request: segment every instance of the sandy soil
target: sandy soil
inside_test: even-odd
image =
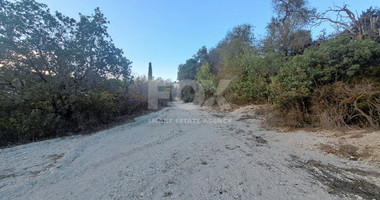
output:
[[[165,109],[136,118],[134,122],[119,126],[87,136],[75,136],[39,142],[0,150],[0,199],[380,199],[380,171],[378,167],[356,160],[352,160],[315,150],[315,148],[304,148],[315,144],[306,145],[305,134],[296,132],[292,134],[270,131],[260,128],[260,119],[246,109],[241,109],[227,114],[189,104],[175,103]]]
[[[283,128],[279,127],[274,128],[262,123],[264,128],[274,130],[279,133],[277,136],[282,137],[281,141],[289,143],[308,150],[321,151],[325,153],[332,154],[352,160],[357,160],[361,163],[372,165],[380,169],[380,131],[375,131],[370,129],[348,128],[344,128],[339,130],[335,130],[319,128],[308,128],[296,130],[284,127]],[[231,112],[224,112],[218,111],[224,115],[231,115],[239,117],[241,119],[256,119],[263,120],[266,116],[266,105],[250,105],[236,108]],[[210,110],[211,113],[216,111]]]

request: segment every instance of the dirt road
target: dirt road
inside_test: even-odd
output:
[[[219,114],[191,104],[175,103],[165,109],[137,118],[133,122],[94,134],[85,136],[75,136],[39,142],[0,150],[0,199],[343,199],[380,199],[380,172],[377,168],[314,151],[309,151],[295,146],[288,142],[290,136],[258,128],[259,120],[245,113]]]

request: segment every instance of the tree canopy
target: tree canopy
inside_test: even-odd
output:
[[[0,131],[0,137],[2,141],[30,140],[47,136],[55,135],[62,131],[79,131],[103,121],[107,121],[113,115],[124,112],[118,109],[123,98],[127,98],[127,88],[131,80],[131,62],[123,55],[123,51],[115,46],[107,31],[107,20],[97,7],[91,16],[80,15],[79,22],[58,12],[52,15],[46,5],[31,0],[13,1],[0,1]]]

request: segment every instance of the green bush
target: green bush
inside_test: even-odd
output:
[[[207,62],[201,66],[198,71],[196,77],[195,77],[198,82],[203,88],[205,95],[212,95],[215,93],[216,89],[216,81],[215,77],[211,72],[209,64]]]
[[[74,103],[72,109],[73,115],[70,120],[76,123],[77,131],[85,130],[96,126],[99,124],[103,124],[107,122],[114,116],[116,112],[117,106],[115,99],[109,92],[93,92],[86,96],[82,96],[78,97]]]
[[[185,103],[192,102],[194,100],[195,96],[195,91],[192,86],[184,86],[181,90],[181,98]]]
[[[332,108],[340,103],[337,99],[333,100],[320,95],[318,102],[315,98],[311,100],[318,92],[326,91],[328,85],[334,85],[339,82],[343,82],[357,84],[364,79],[368,79],[378,83],[379,77],[380,45],[370,40],[351,40],[346,36],[341,36],[323,43],[319,46],[306,50],[304,54],[291,57],[282,67],[279,71],[278,75],[272,77],[269,87],[271,94],[271,100],[280,110],[287,111],[295,108],[306,115],[302,120],[307,123],[314,123],[310,116],[320,115],[329,109],[316,109],[322,100],[326,103],[325,107]],[[342,108],[336,115],[342,115],[339,123],[344,124],[371,124],[371,126],[378,126],[370,123],[370,121],[377,121],[374,119],[365,119],[366,123],[360,120],[349,119],[343,115],[349,116],[351,111]],[[357,103],[362,102],[362,106],[367,107],[362,114],[369,110],[375,110],[368,107],[371,107],[370,102],[377,103],[374,101],[361,100],[361,96]],[[352,110],[353,102],[346,105]],[[338,91],[336,95],[354,95],[344,93],[340,94]],[[349,90],[345,87],[347,92]],[[375,118],[379,116],[375,115]]]
[[[380,49],[380,45],[372,41],[366,40],[362,41],[352,40],[346,36],[340,36],[340,37],[330,40],[317,47],[306,50],[304,54],[291,57],[280,70],[278,75],[273,77],[270,86],[273,101],[278,105],[282,106],[293,99],[307,98],[313,93],[316,88],[339,81],[348,81],[358,77],[370,77],[375,78],[379,73]]]

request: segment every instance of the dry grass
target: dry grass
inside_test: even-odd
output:
[[[291,100],[282,106],[275,108],[267,109],[268,114],[264,123],[266,128],[273,128],[292,131],[297,129],[304,128],[322,127],[331,130],[338,130],[345,132],[349,129],[357,127],[362,128],[371,128],[377,131],[380,127],[380,86],[368,80],[361,83],[352,84],[354,83],[337,82],[333,84],[323,86],[315,91],[310,97]]]
[[[272,130],[293,131],[298,130],[302,128],[313,128],[313,126],[305,122],[305,114],[303,113],[299,110],[295,108],[293,108],[287,111],[281,111],[277,110],[272,107],[268,107],[266,111],[267,113],[265,119],[262,123],[262,127],[268,129]]]
[[[327,153],[334,154],[336,153],[336,149],[331,145],[327,144],[320,144],[319,149]]]
[[[327,153],[338,155],[338,156],[347,158],[351,160],[356,160],[368,158],[372,156],[373,150],[368,146],[360,149],[358,148],[360,147],[349,144],[344,143],[344,144],[333,145],[327,144],[321,144],[319,145],[319,149]]]
[[[312,117],[312,122],[321,126],[332,129],[337,129],[350,126],[371,127],[375,129],[379,129],[380,117],[380,88],[374,83],[370,81],[356,84],[350,84],[342,82],[337,82],[331,85],[327,85],[322,87],[315,92],[314,93],[311,100],[312,104],[311,110],[313,114]]]

